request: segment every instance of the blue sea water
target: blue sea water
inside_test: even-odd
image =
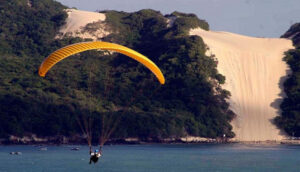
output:
[[[276,171],[280,172],[285,171],[300,171],[300,146],[290,145],[256,145],[234,144],[205,144],[193,145],[178,144],[170,145],[151,144],[149,145],[120,145],[104,146],[103,155],[97,164],[88,165],[89,155],[87,146],[80,146],[80,151],[71,151],[70,149],[77,146],[47,146],[47,151],[40,151],[36,146],[0,146],[0,172],[69,172],[99,171],[104,172],[189,172],[212,171],[226,171],[230,172],[241,171],[257,172]],[[13,151],[17,151],[22,152],[22,155],[9,155]]]

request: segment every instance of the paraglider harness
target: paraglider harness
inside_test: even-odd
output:
[[[98,162],[99,159],[102,155],[102,147],[101,145],[99,150],[97,149],[93,152],[92,153],[92,148],[90,145],[90,159],[89,163],[90,165],[93,161],[94,164]]]

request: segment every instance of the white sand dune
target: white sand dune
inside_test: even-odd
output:
[[[272,119],[280,113],[279,106],[284,96],[283,89],[283,82],[290,71],[286,63],[282,60],[284,56],[284,52],[293,48],[291,40],[275,38],[256,38],[225,32],[220,32],[206,31],[199,28],[190,30],[190,35],[197,35],[201,37],[209,48],[208,53],[215,55],[218,60],[218,71],[222,74],[226,76],[226,82],[223,87],[231,92],[232,95],[229,101],[231,109],[237,114],[237,118],[233,120],[232,125],[238,141],[259,141],[274,140],[278,141],[285,138],[284,134],[280,132],[272,122]]]
[[[106,17],[105,14],[100,13],[96,12],[83,11],[74,9],[67,9],[68,18],[66,20],[66,24],[60,28],[60,33],[57,37],[57,38],[61,38],[67,35],[69,36],[85,38],[89,38],[95,40],[102,38],[110,34],[106,31],[105,26],[102,22],[105,21]],[[95,25],[91,27],[93,29],[86,29],[86,26],[91,23]]]

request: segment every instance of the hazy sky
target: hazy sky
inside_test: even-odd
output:
[[[63,4],[72,7],[76,7],[77,9],[90,11],[103,10],[114,10],[130,12],[137,11],[141,9],[149,8],[160,11],[164,14],[168,14],[174,11],[177,11],[196,14],[199,18],[207,20],[211,30],[227,31],[251,36],[264,37],[278,37],[285,33],[290,26],[295,23],[300,21],[300,0],[56,0]]]

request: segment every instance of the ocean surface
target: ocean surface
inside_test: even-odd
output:
[[[200,144],[196,145],[192,144],[167,144],[152,144],[148,145],[118,145],[104,146],[103,155],[97,164],[93,164],[89,165],[89,154],[87,146],[47,146],[47,150],[40,151],[38,146],[0,146],[0,172],[78,172],[90,171],[113,172],[188,172],[211,171],[229,171],[227,172],[242,171],[257,172],[276,171],[280,172],[285,171],[300,171],[300,146],[294,145],[256,145],[234,144]],[[18,152],[22,152],[22,155],[10,155],[10,152]],[[74,147],[79,147],[80,151],[70,151]]]

